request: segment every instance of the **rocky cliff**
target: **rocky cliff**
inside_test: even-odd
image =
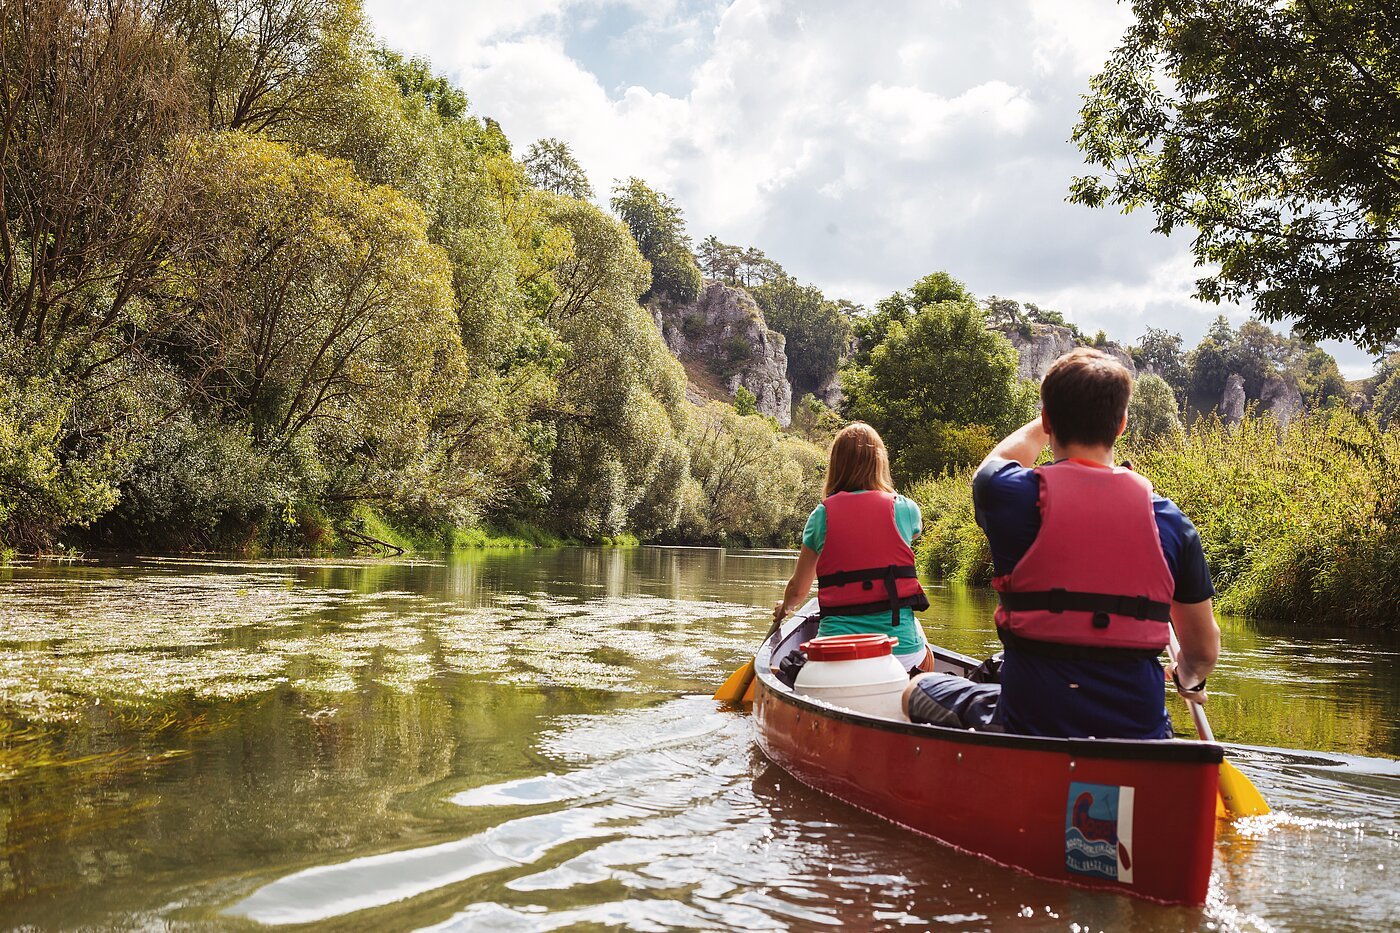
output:
[[[768,329],[760,309],[745,290],[708,279],[694,304],[651,303],[650,309],[668,347],[683,363],[691,377],[693,395],[731,399],[741,385],[755,395],[758,412],[775,418],[783,426],[790,424],[792,392],[788,378],[784,336]]]
[[[1017,350],[1020,358],[1019,377],[1039,383],[1053,362],[1059,357],[1080,345],[1070,328],[1051,324],[1030,324],[1027,332],[1014,326],[1003,327],[1001,331]],[[1136,378],[1137,369],[1131,357],[1123,347],[1116,342],[1110,341],[1100,348],[1122,362]]]
[[[1265,380],[1261,388],[1256,412],[1260,414],[1269,413],[1281,425],[1286,426],[1304,410],[1304,402],[1298,387],[1288,378],[1278,375],[1274,375]],[[1243,419],[1248,401],[1245,393],[1243,377],[1232,373],[1228,378],[1217,409],[1222,420],[1229,424],[1237,424]]]
[[[1218,408],[1221,419],[1228,424],[1237,424],[1243,419],[1246,405],[1246,398],[1243,379],[1239,374],[1231,374],[1228,378]]]

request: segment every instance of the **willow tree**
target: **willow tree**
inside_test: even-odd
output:
[[[135,501],[168,506],[176,523],[192,513],[214,523],[230,508],[251,518],[306,495],[322,501],[370,500],[386,503],[421,493],[412,487],[435,410],[460,382],[462,367],[446,256],[428,241],[426,218],[415,204],[390,189],[365,185],[348,165],[243,134],[225,133],[192,141],[186,157],[198,182],[189,193],[191,219],[204,233],[202,248],[168,270],[167,301],[186,309],[183,324],[168,343],[170,363],[191,389],[186,446],[161,445],[162,459],[132,482]],[[204,469],[229,478],[223,489],[203,488],[199,474]]]
[[[168,232],[182,214],[180,178],[162,168],[168,147],[189,122],[189,91],[175,46],[141,0],[15,0],[0,7],[0,62],[3,66],[4,93],[0,95],[0,311],[8,332],[30,344],[30,357],[83,347],[127,324],[130,305],[150,287],[167,255]]]
[[[163,24],[184,41],[195,84],[197,99],[209,128],[268,133],[286,138],[293,126],[327,119],[343,88],[353,83],[362,61],[356,53],[366,37],[363,17],[358,0],[151,0]]]
[[[159,287],[163,266],[181,254],[185,183],[170,159],[191,119],[189,89],[178,48],[142,0],[10,0],[0,7],[0,360],[0,545],[44,547],[64,525],[86,525],[117,501],[118,485],[152,427],[167,414],[170,400],[161,368],[139,364],[158,350],[178,319],[147,299]]]
[[[676,524],[682,487],[689,474],[683,435],[686,413],[684,372],[666,347],[650,314],[637,304],[648,283],[647,266],[626,226],[587,203],[569,197],[539,194],[550,222],[568,235],[568,247],[553,271],[556,294],[543,317],[563,345],[564,357],[557,374],[559,396],[545,416],[556,436],[549,509],[557,523],[574,535],[594,538],[636,528],[656,533]]]

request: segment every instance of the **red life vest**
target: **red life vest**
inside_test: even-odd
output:
[[[1097,649],[1130,649],[1134,654],[1157,653],[1167,645],[1174,580],[1162,550],[1153,508],[1151,483],[1128,468],[1093,465],[1083,461],[1068,460],[1037,468],[1041,525],[1034,542],[1010,573],[992,580],[1001,600],[995,618],[1004,641],[1031,649],[1046,643]]]
[[[861,493],[839,492],[823,500],[827,522],[826,538],[817,562],[819,605],[823,613],[847,615],[864,615],[886,610],[891,613],[891,625],[898,625],[901,608],[927,609],[929,603],[917,578],[914,553],[897,528],[894,511],[896,496],[888,492],[866,491]]]

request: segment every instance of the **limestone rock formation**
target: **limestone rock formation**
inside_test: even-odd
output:
[[[1050,324],[1031,324],[1028,334],[1013,326],[1000,328],[1020,354],[1019,374],[1021,378],[1037,382],[1041,381],[1052,363],[1061,356],[1079,345],[1070,329],[1062,326]],[[1101,349],[1118,359],[1136,377],[1137,369],[1131,357],[1124,348],[1115,342],[1109,341]]]
[[[760,309],[745,290],[708,279],[694,304],[652,303],[650,308],[668,348],[686,365],[694,389],[701,396],[731,398],[741,385],[754,394],[758,412],[775,418],[784,427],[791,423],[792,390],[788,378],[784,336],[768,329]]]
[[[845,395],[840,383],[840,372],[834,374],[817,389],[812,393],[815,397],[834,410],[839,410],[845,399]]]
[[[1303,411],[1304,403],[1298,387],[1289,379],[1275,375],[1268,378],[1262,386],[1260,396],[1260,410],[1270,413],[1281,426],[1286,426]]]
[[[1246,401],[1243,379],[1239,374],[1230,374],[1218,406],[1218,411],[1221,418],[1226,424],[1237,424],[1243,420]]]

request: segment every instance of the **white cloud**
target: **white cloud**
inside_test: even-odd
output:
[[[1063,61],[1079,74],[1090,74],[1100,66],[1133,20],[1131,9],[1127,4],[1107,2],[1103,0],[1030,0],[1030,11],[1033,25],[1032,54],[1038,66],[1049,72],[1055,71]]]
[[[759,246],[798,276],[836,295],[870,302],[940,267],[964,278],[976,293],[1020,297],[1061,309],[1082,326],[1132,340],[1149,322],[1197,339],[1218,310],[1189,300],[1195,278],[1186,241],[1151,235],[1147,218],[1089,210],[1064,203],[1070,177],[1085,169],[1069,138],[1089,75],[1102,63],[1131,19],[1128,8],[1105,0],[1001,0],[995,3],[906,0],[859,6],[837,0],[736,0],[718,11],[713,0],[584,0],[459,3],[369,0],[374,26],[396,47],[426,55],[463,85],[478,112],[497,118],[519,149],[543,135],[567,139],[603,196],[613,180],[636,175],[674,196],[687,212],[692,234]],[[675,65],[681,86],[646,86],[656,65]]]

